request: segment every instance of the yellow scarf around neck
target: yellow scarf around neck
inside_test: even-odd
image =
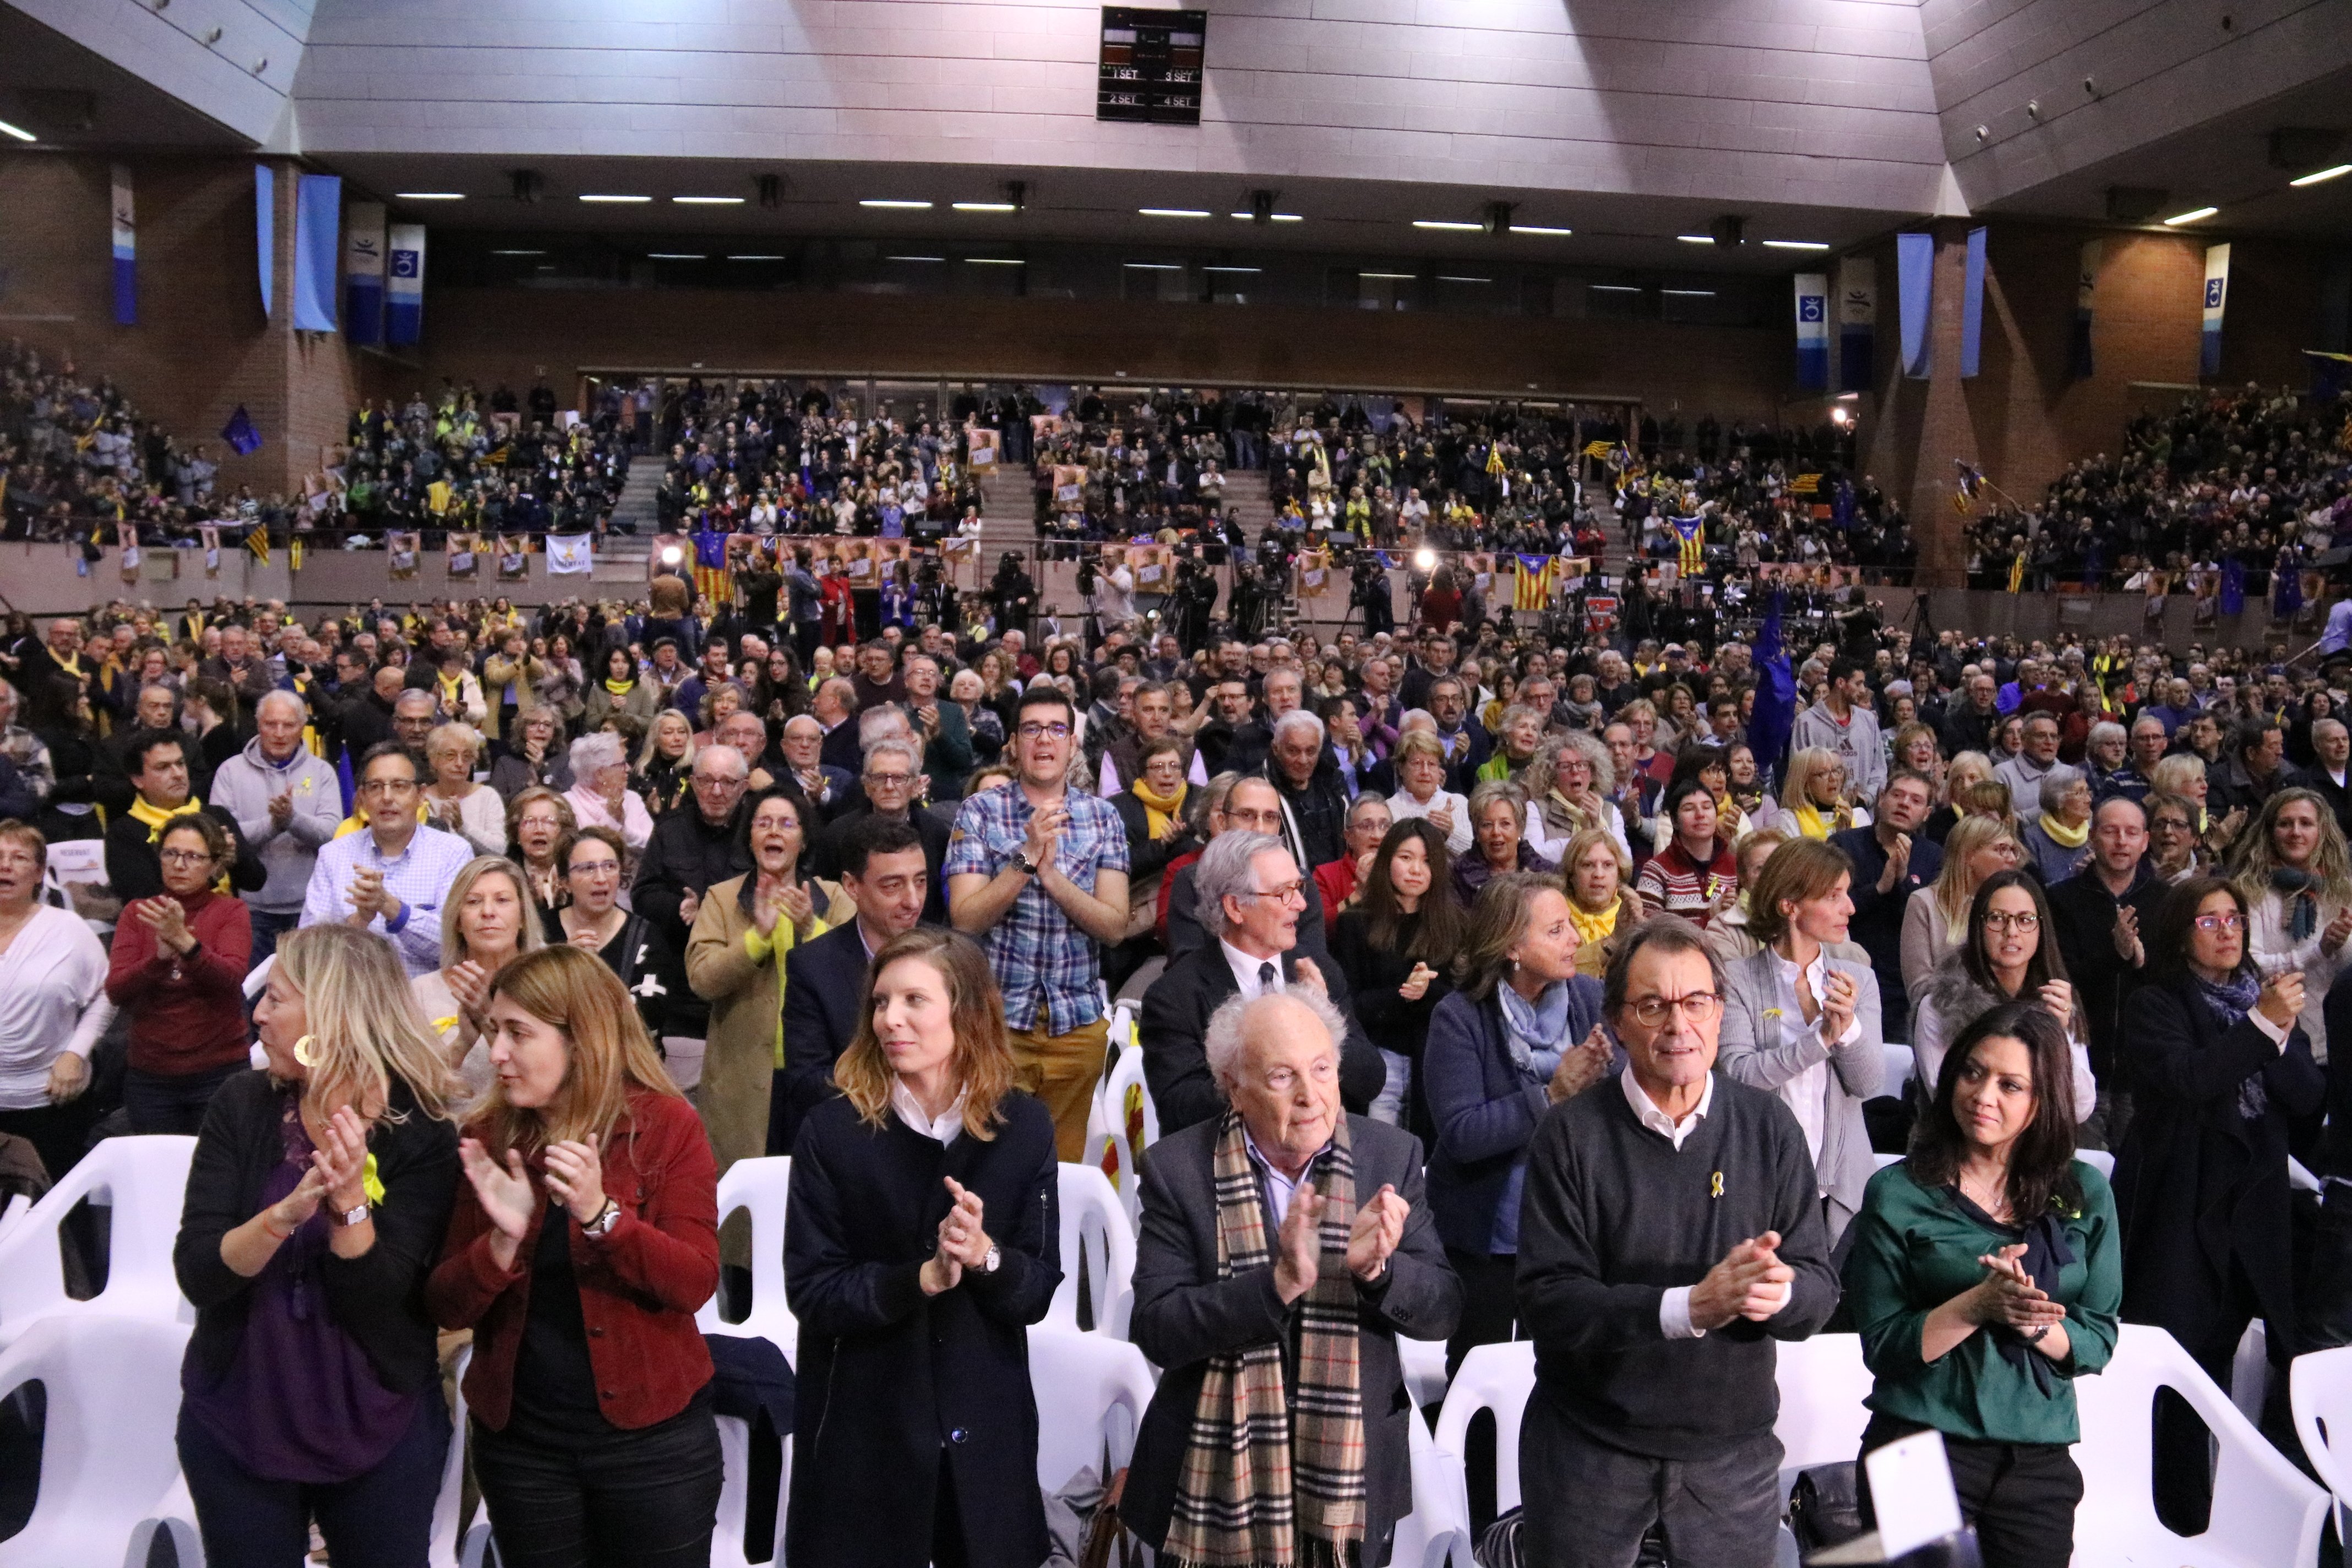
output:
[[[1596,914],[1586,911],[1572,897],[1569,901],[1571,921],[1580,939],[1580,945],[1606,940],[1615,931],[1622,900],[1612,900],[1605,910]]]
[[[1832,832],[1843,830],[1853,825],[1850,808],[1842,805],[1836,808],[1829,818],[1825,819],[1818,808],[1808,803],[1795,808],[1792,814],[1796,819],[1800,831],[1807,837],[1818,840],[1825,839]]]
[[[2064,849],[2080,849],[2086,844],[2090,826],[2089,819],[2070,829],[2060,822],[2053,814],[2044,812],[2039,819],[2041,828],[2053,843]]]
[[[149,803],[143,795],[136,795],[129,812],[131,817],[149,826],[149,843],[159,844],[163,829],[173,819],[196,813],[202,809],[201,804],[193,796],[175,808],[164,808]]]
[[[1186,783],[1180,782],[1171,795],[1161,795],[1153,791],[1146,779],[1139,777],[1130,787],[1133,794],[1146,806],[1148,829],[1150,837],[1156,839],[1165,833],[1177,813],[1181,811],[1189,788]]]

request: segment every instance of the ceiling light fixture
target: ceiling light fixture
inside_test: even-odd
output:
[[[964,258],[966,264],[972,265],[1010,266],[1025,266],[1025,258],[1006,258],[970,257]]]
[[[891,255],[885,258],[887,261],[900,263],[944,263],[946,258],[939,256],[902,255]]]
[[[1802,251],[1826,251],[1831,248],[1827,242],[1778,239],[1768,239],[1760,242],[1765,248]]]
[[[1639,286],[1615,285],[1593,283],[1587,286],[1593,291],[1638,293],[1642,290]]]
[[[859,204],[862,208],[893,210],[929,210],[934,204],[928,200],[874,198],[860,199]]]
[[[1009,202],[956,202],[951,204],[953,210],[970,213],[1013,213],[1020,210],[1015,204]]]
[[[0,121],[0,132],[17,140],[27,142],[37,142],[37,137],[33,133],[7,121]]]
[[[653,199],[649,195],[585,194],[577,198],[581,203],[596,204],[626,205],[647,204]]]
[[[1217,273],[1247,274],[1257,274],[1263,270],[1256,267],[1232,265],[1204,265],[1202,269],[1205,272]]]
[[[674,195],[670,199],[674,204],[682,205],[744,205],[746,198],[740,196],[724,195]]]
[[[741,253],[740,254],[729,254],[725,258],[731,261],[777,261],[786,259],[785,256],[779,254],[762,254]]]
[[[1484,285],[1492,283],[1491,278],[1463,275],[1439,275],[1438,281],[1450,283]]]
[[[1708,289],[1662,289],[1661,293],[1665,296],[1696,298],[1713,298],[1716,291]]]
[[[1213,216],[1208,210],[1148,206],[1137,209],[1140,216],[1180,218],[1207,218]]]
[[[2208,205],[2161,219],[2164,226],[2176,226],[2200,221],[2216,215],[2219,209],[2215,206]]]
[[[1565,237],[1573,233],[1572,229],[1563,226],[1548,226],[1519,224],[1515,222],[1511,227],[1511,233],[1544,237]]]
[[[1443,220],[1413,220],[1412,226],[1418,229],[1454,232],[1483,232],[1485,226],[1475,222]]]
[[[1183,269],[1182,264],[1174,263],[1142,261],[1129,261],[1122,264],[1129,268],[1170,271],[1180,271]]]
[[[1360,271],[1359,276],[1362,279],[1391,280],[1412,280],[1417,275],[1411,273],[1377,271]]]
[[[707,253],[647,253],[648,259],[698,261],[708,259]]]
[[[1703,234],[1681,234],[1675,237],[1683,244],[1711,245],[1715,243],[1714,236]]]
[[[445,192],[396,192],[395,199],[405,201],[457,201],[465,199],[463,193]]]
[[[2311,186],[2329,181],[2352,172],[2352,163],[2344,163],[2312,173],[2290,181],[2290,185],[2298,188]]]
[[[1270,213],[1268,216],[1269,221],[1276,223],[1293,223],[1304,221],[1302,215],[1277,213]],[[1247,221],[1254,220],[1255,215],[1248,211],[1235,211],[1228,215],[1234,219]]]
[[[543,249],[494,249],[489,253],[494,256],[517,257],[539,257],[547,254]]]

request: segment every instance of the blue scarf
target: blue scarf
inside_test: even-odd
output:
[[[1548,1082],[1569,1045],[1570,997],[1567,981],[1552,982],[1532,1004],[1506,981],[1495,990],[1500,1005],[1507,1047],[1517,1068],[1540,1082]]]
[[[2261,994],[2261,983],[2257,974],[2248,973],[2234,977],[2227,983],[2216,984],[2192,974],[2191,984],[2208,1010],[2219,1019],[2225,1029],[2233,1028],[2246,1018]],[[2259,1071],[2240,1081],[2237,1108],[2242,1121],[2252,1121],[2263,1119],[2267,1114],[2267,1090]]]

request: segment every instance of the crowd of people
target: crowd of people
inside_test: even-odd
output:
[[[1866,1446],[1935,1428],[1990,1564],[2063,1564],[2073,1553],[2074,1379],[2100,1371],[2125,1321],[2167,1328],[2221,1384],[2252,1319],[2279,1367],[2347,1314],[2310,1296],[2315,1226],[2290,1172],[2352,1175],[2328,1033],[2352,1029],[2351,655],[2268,666],[2246,647],[1922,638],[1857,606],[1820,643],[1658,640],[1455,600],[1395,631],[1195,637],[1094,607],[1083,636],[1024,614],[802,622],[782,566],[714,603],[667,575],[637,604],[113,606],[7,628],[0,660],[0,1124],[57,1176],[115,1132],[196,1135],[177,1268],[196,1315],[178,1442],[211,1556],[291,1565],[315,1521],[334,1558],[420,1561],[448,1441],[436,1334],[469,1330],[473,1468],[509,1563],[701,1563],[719,1503],[713,1362],[692,1317],[748,1255],[717,1228],[716,1180],[746,1157],[793,1156],[784,1269],[799,1336],[788,1540],[803,1563],[1042,1563],[1049,1546],[1024,1341],[1062,1280],[1055,1163],[1084,1159],[1117,998],[1129,1001],[1160,1140],[1144,1156],[1131,1337],[1164,1374],[1139,1430],[1120,1516],[1174,1563],[1381,1562],[1411,1497],[1399,1338],[1536,1344],[1521,1511],[1496,1521],[1527,1561],[1769,1562],[1779,1513],[1772,1342],[1850,1329],[1875,1377]],[[1557,431],[1487,429],[1485,447],[1335,415],[1249,444],[1296,503],[1419,482],[1573,529]],[[2199,1529],[2212,1475],[2202,1427],[2159,1412],[2157,1502],[2176,1530]],[[835,499],[952,476],[918,432],[841,455]],[[741,453],[753,428],[824,435],[823,411],[679,409],[678,449]],[[1178,408],[1147,422],[1154,442],[1207,439]],[[2263,1430],[2297,1456],[2274,1378]],[[736,468],[689,481],[759,504]]]

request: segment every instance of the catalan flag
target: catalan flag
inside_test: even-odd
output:
[[[727,545],[729,535],[724,530],[705,527],[697,529],[693,535],[695,556],[693,580],[699,594],[715,607],[731,606],[733,600],[732,574],[728,569]]]
[[[260,565],[268,566],[271,559],[270,548],[266,528],[257,525],[251,528],[247,534],[244,541],[245,545]]]
[[[298,534],[289,541],[289,568],[296,573],[302,570],[304,562],[305,547],[303,540]]]
[[[1822,475],[1819,473],[1803,473],[1794,477],[1789,486],[1792,495],[1810,496],[1819,494]]]
[[[2008,580],[2008,594],[2018,595],[2023,591],[2028,560],[2027,552],[2021,548],[2013,557]]]
[[[1955,510],[1965,516],[1970,512],[1978,492],[1982,484],[1982,477],[1979,470],[1963,460],[1956,459],[1956,479],[1952,500]]]
[[[1517,558],[1513,606],[1516,611],[1540,611],[1549,607],[1553,594],[1556,560],[1551,556],[1519,554]]]
[[[1593,458],[1605,459],[1609,458],[1614,448],[1612,443],[1604,439],[1596,439],[1586,444],[1582,450],[1582,455]]]
[[[1669,522],[1678,542],[1681,574],[1686,576],[1698,575],[1703,572],[1706,531],[1704,518],[1699,516],[1672,518]]]

